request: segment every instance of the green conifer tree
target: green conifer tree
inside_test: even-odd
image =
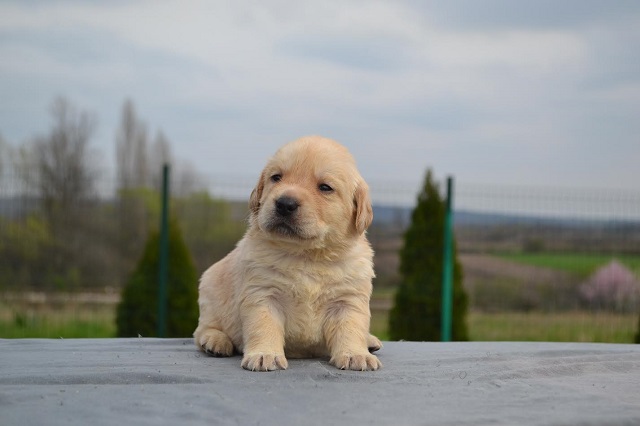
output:
[[[441,309],[445,205],[430,170],[426,174],[425,182],[417,198],[417,204],[412,214],[412,221],[404,236],[404,245],[400,253],[400,272],[402,280],[395,297],[395,303],[389,315],[389,333],[391,340],[430,341],[439,341],[441,337]],[[453,300],[453,316],[452,339],[458,341],[469,340],[465,320],[467,309],[467,298],[462,285],[462,270],[454,243]]]
[[[118,337],[135,337],[139,336],[150,337],[157,335],[158,283],[160,248],[160,234],[156,231],[149,236],[142,256],[135,270],[124,287],[121,301],[117,310],[117,331]],[[197,284],[197,273],[188,249],[183,240],[178,224],[173,220],[169,227],[169,257],[167,291],[168,296],[167,311],[167,337],[183,337],[190,336],[197,325],[198,313],[197,299],[198,295]]]

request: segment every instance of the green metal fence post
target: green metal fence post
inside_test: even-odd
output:
[[[447,193],[444,230],[443,259],[442,288],[441,327],[441,341],[447,342],[452,340],[452,322],[453,300],[453,236],[452,215],[453,193],[453,177],[447,177]]]
[[[158,291],[158,316],[157,331],[158,337],[166,337],[167,323],[167,308],[168,264],[169,247],[168,236],[168,210],[169,188],[169,167],[166,163],[163,168],[161,201],[162,205],[160,231],[160,245],[159,268]]]

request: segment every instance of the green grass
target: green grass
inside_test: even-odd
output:
[[[10,308],[5,305],[0,307],[3,311],[0,315],[0,338],[94,338],[115,337],[116,333],[115,322],[115,310],[111,307],[96,307],[92,308],[82,307],[67,307],[59,309],[40,308],[36,309],[20,308]]]
[[[502,253],[497,256],[506,260],[528,265],[556,269],[571,273],[583,278],[587,277],[599,268],[615,259],[640,276],[640,256],[626,255],[596,254],[564,253]]]
[[[638,319],[638,314],[627,314],[576,312],[548,313],[539,312],[531,313],[510,312],[506,313],[488,313],[472,312],[468,318],[468,322],[471,340],[480,341],[538,341],[571,342],[632,343],[636,330]]]
[[[471,312],[466,320],[469,328],[470,339],[474,341],[535,341],[570,342],[632,343],[638,322],[638,314],[626,314],[578,312],[563,312],[557,313],[535,312],[529,313],[509,312],[495,313]],[[382,340],[388,340],[388,313],[382,310],[372,311],[371,332]]]
[[[487,313],[472,310],[467,319],[471,340],[480,341],[553,341],[631,343],[638,324],[638,314],[625,314],[577,312],[546,313],[542,312],[521,313],[515,312]],[[99,338],[115,336],[115,306],[104,306],[90,307],[78,305],[63,306],[57,309],[47,308],[10,307],[5,304],[0,304],[0,338]],[[372,311],[371,329],[374,334],[383,340],[388,340],[388,312],[383,309]]]

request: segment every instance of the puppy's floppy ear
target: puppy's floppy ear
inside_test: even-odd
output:
[[[368,186],[364,180],[360,180],[357,187],[354,195],[355,215],[355,227],[359,234],[364,233],[367,228],[371,225],[373,218],[373,214],[370,196]]]
[[[249,201],[249,207],[251,214],[257,214],[260,208],[260,201],[264,187],[264,179],[265,173],[264,170],[261,174],[256,186],[252,191]]]

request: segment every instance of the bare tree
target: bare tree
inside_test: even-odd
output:
[[[116,135],[116,161],[118,193],[117,203],[118,213],[118,222],[117,241],[119,256],[121,260],[120,275],[119,279],[121,283],[133,267],[141,251],[149,229],[154,224],[153,211],[149,204],[151,200],[149,191],[152,179],[149,173],[149,159],[147,141],[148,136],[146,124],[139,119],[132,101],[127,99],[123,105],[120,126]]]
[[[86,112],[79,112],[66,98],[57,98],[52,105],[51,113],[54,122],[51,132],[45,136],[36,137],[27,148],[22,150],[23,176],[27,182],[36,192],[43,203],[44,211],[50,221],[55,221],[62,211],[66,217],[75,211],[74,207],[94,194],[97,175],[90,162],[89,151],[89,143],[95,129],[96,121],[92,115]]]
[[[19,193],[19,183],[15,175],[16,168],[14,168],[15,156],[16,158],[15,151],[6,141],[0,133],[0,196],[6,197],[15,195]]]
[[[147,186],[149,182],[147,152],[147,132],[146,125],[138,119],[133,102],[130,100],[126,100],[123,106],[120,126],[116,138],[116,150],[118,187],[122,189],[141,188]]]
[[[39,201],[41,216],[50,237],[47,247],[40,247],[46,254],[46,263],[39,266],[47,270],[47,282],[40,282],[35,285],[71,289],[81,284],[83,269],[94,257],[86,245],[93,239],[91,233],[94,202],[96,197],[97,169],[91,160],[89,143],[96,127],[96,121],[93,115],[84,111],[78,111],[67,99],[60,97],[53,102],[51,109],[53,124],[49,133],[43,136],[37,136],[20,148],[15,165],[25,187],[25,197]]]
[[[137,122],[135,116],[135,111],[132,102],[128,100],[124,104],[122,113],[121,122],[116,139],[116,152],[117,172],[118,188],[124,188],[129,187],[132,179],[128,172],[130,168],[128,165],[133,156],[131,149],[135,138]]]
[[[177,169],[173,173],[175,177],[174,181],[175,181],[173,192],[178,196],[187,196],[195,192],[201,192],[206,191],[206,184],[203,182],[202,177],[191,163],[187,161],[183,161],[173,169]]]
[[[172,166],[172,192],[177,195],[185,195],[204,185],[199,184],[199,178],[190,165],[186,164],[177,164],[172,154],[171,143],[162,130],[158,131],[152,144],[149,144],[147,125],[139,119],[132,101],[127,99],[123,106],[120,126],[116,138],[116,148],[118,188],[121,192],[134,189],[159,189],[161,184],[163,164],[168,164]]]
[[[146,125],[140,123],[134,147],[134,156],[132,165],[133,167],[132,174],[134,177],[133,185],[136,187],[147,187],[150,183],[150,179],[148,165],[147,130]]]
[[[155,141],[149,154],[150,161],[149,163],[152,182],[154,188],[160,188],[162,176],[161,174],[163,165],[167,164],[171,166],[171,191],[174,196],[185,196],[196,191],[205,189],[205,185],[201,183],[201,180],[195,168],[189,163],[184,161],[178,162],[172,154],[171,146],[170,142],[161,130],[157,134]]]
[[[0,177],[1,179],[4,175],[5,170],[6,172],[6,168],[5,164],[7,163],[7,159],[9,155],[8,148],[8,147],[4,139],[0,133]]]
[[[165,164],[171,164],[173,161],[171,150],[170,142],[162,131],[160,129],[157,134],[153,145],[150,151],[149,156],[150,159],[149,166],[151,173],[153,188],[160,188],[162,177],[162,169]]]

